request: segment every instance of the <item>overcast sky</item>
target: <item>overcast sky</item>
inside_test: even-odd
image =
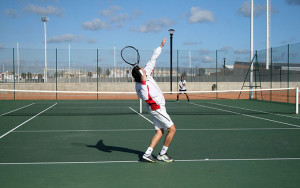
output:
[[[249,49],[250,45],[250,0],[124,0],[0,0],[0,48],[14,48],[18,40],[20,48],[44,49],[44,26],[41,20],[41,16],[46,16],[50,19],[47,23],[47,40],[48,48],[55,48],[66,49],[70,43],[72,48],[81,49],[110,49],[114,47],[119,49],[127,45],[133,45],[140,49],[152,49],[159,44],[163,36],[169,37],[169,28],[175,29],[173,41],[174,49],[200,50],[232,49],[242,52]],[[300,0],[269,0],[272,4],[271,25],[271,43],[273,47],[300,42]],[[266,36],[266,0],[254,0],[255,5],[254,32],[254,48],[260,50],[265,48]]]

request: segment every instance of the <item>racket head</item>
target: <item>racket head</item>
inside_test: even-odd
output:
[[[139,65],[140,57],[138,50],[132,46],[128,46],[124,47],[121,51],[121,56],[124,61],[128,64],[133,66],[137,66]]]

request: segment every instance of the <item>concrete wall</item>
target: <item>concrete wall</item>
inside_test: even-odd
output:
[[[99,91],[127,92],[135,92],[135,83],[129,82],[113,82],[111,83],[106,82],[102,83],[99,83]],[[57,88],[58,91],[97,91],[97,83],[58,83]],[[55,83],[16,83],[14,87],[18,90],[46,90],[55,91],[56,87]],[[188,91],[212,91],[212,86],[216,82],[188,82],[187,87]],[[243,82],[218,82],[218,90],[239,90],[242,88]],[[166,82],[157,82],[162,91],[170,91],[170,83]],[[272,84],[272,88],[284,88],[288,87],[287,83],[273,82]],[[13,83],[0,83],[0,89],[13,89]],[[289,88],[300,87],[300,82],[289,82]],[[265,89],[271,88],[270,82],[262,83],[262,88]],[[173,82],[172,87],[172,91],[177,91],[178,87],[176,82]],[[244,90],[249,89],[248,87],[244,87]],[[244,84],[248,86],[248,83]]]

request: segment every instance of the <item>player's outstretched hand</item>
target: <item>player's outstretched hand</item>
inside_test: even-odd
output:
[[[163,47],[167,42],[167,38],[165,37],[163,37],[163,39],[161,43],[160,47]]]

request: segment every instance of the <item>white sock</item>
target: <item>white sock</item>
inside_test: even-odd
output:
[[[148,147],[147,151],[144,153],[147,155],[151,155],[153,150],[153,149],[154,148]]]
[[[160,154],[161,155],[163,155],[167,153],[168,147],[164,146],[163,146],[161,151]]]

